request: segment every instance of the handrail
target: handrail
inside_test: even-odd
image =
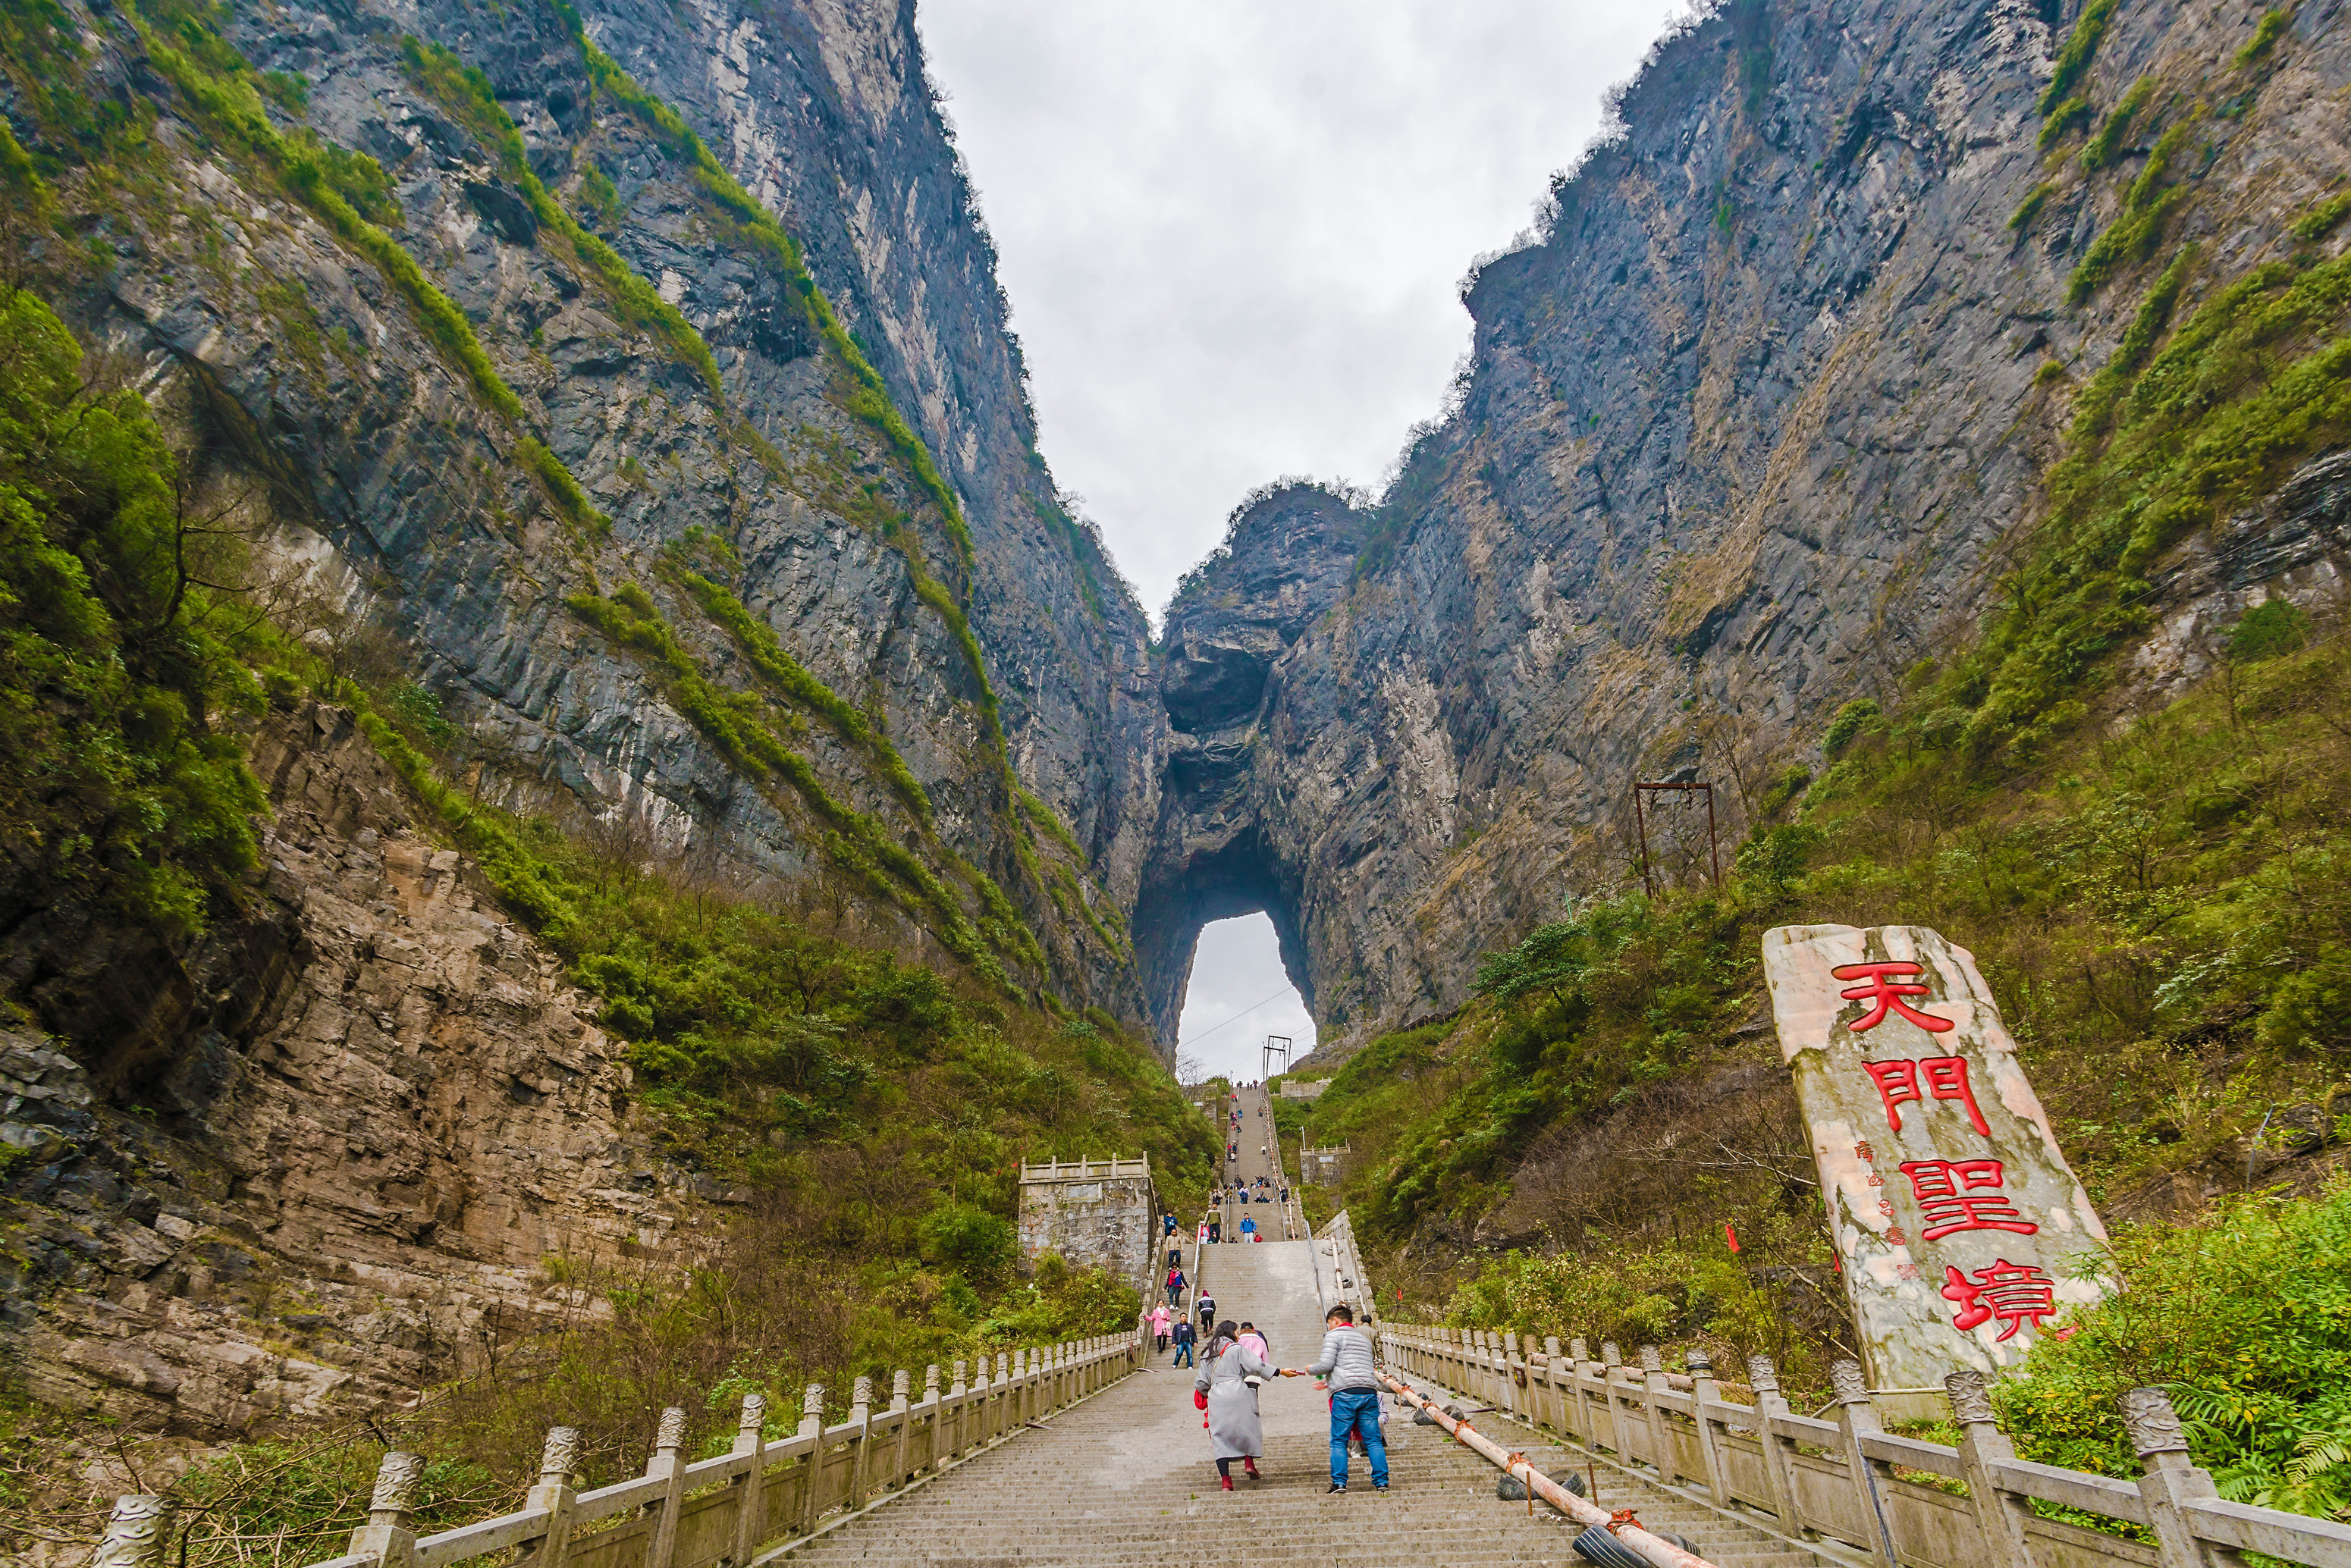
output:
[[[1454,1417],[1396,1377],[1382,1374],[1381,1380],[1397,1399],[1422,1412],[1456,1440],[1475,1449],[1566,1516],[1583,1525],[1607,1528],[1622,1544],[1664,1568],[1714,1568],[1707,1560],[1643,1529],[1635,1520],[1620,1519],[1562,1487],[1540,1471],[1520,1453],[1510,1452],[1476,1432],[1468,1417]]]
[[[822,1385],[808,1386],[798,1432],[769,1441],[763,1396],[746,1396],[731,1452],[692,1463],[682,1459],[687,1416],[683,1406],[664,1410],[645,1474],[584,1492],[572,1490],[580,1441],[578,1430],[559,1426],[548,1434],[538,1483],[521,1509],[419,1538],[408,1528],[424,1461],[418,1455],[388,1452],[380,1466],[366,1525],[352,1532],[348,1552],[311,1568],[439,1568],[519,1547],[535,1568],[716,1568],[722,1559],[756,1568],[828,1527],[822,1522],[896,1495],[1116,1382],[1145,1364],[1151,1343],[1137,1331],[978,1358],[976,1377],[968,1362],[954,1362],[952,1385],[942,1392],[940,1367],[927,1367],[921,1399],[912,1399],[907,1371],[893,1373],[889,1406],[873,1410],[872,1378],[857,1378],[848,1420],[826,1427]],[[167,1557],[166,1500],[139,1495],[120,1500],[97,1560],[128,1568],[161,1568]]]
[[[1704,1354],[1690,1354],[1687,1392],[1675,1388],[1656,1346],[1640,1346],[1638,1367],[1625,1365],[1613,1342],[1593,1360],[1583,1339],[1546,1338],[1389,1322],[1378,1335],[1387,1364],[1492,1407],[1721,1510],[1771,1521],[1786,1537],[1844,1541],[1886,1564],[1980,1563],[1991,1568],[2030,1568],[2034,1562],[2108,1563],[2137,1568],[2202,1568],[2246,1550],[2317,1568],[2351,1568],[2351,1524],[2220,1500],[2209,1473],[2190,1463],[2179,1424],[2160,1389],[2134,1389],[2124,1396],[2124,1415],[2144,1469],[2136,1481],[2020,1459],[1996,1425],[1982,1373],[1955,1372],[1945,1382],[1962,1439],[1956,1448],[1885,1432],[1857,1363],[1836,1364],[1837,1419],[1817,1420],[1789,1410],[1769,1357],[1748,1359],[1753,1405],[1727,1400]],[[2028,1505],[2039,1500],[2145,1528],[2154,1546],[2036,1517]],[[1908,1479],[1904,1471],[1965,1482],[1964,1495]]]

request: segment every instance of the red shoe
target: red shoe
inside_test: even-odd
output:
[[[1220,1477],[1220,1490],[1227,1491],[1231,1491],[1235,1490],[1233,1481],[1228,1474]]]
[[[1246,1475],[1252,1479],[1261,1479],[1258,1470],[1253,1458],[1247,1458],[1244,1461]]]

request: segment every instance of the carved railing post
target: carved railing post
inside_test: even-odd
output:
[[[741,1479],[735,1519],[735,1563],[747,1563],[763,1538],[765,1524],[765,1445],[766,1400],[763,1394],[754,1392],[744,1396],[738,1416],[738,1429],[731,1446],[733,1454],[747,1456],[747,1467]],[[810,1491],[814,1486],[814,1469],[809,1471]]]
[[[1622,1380],[1619,1375],[1623,1364],[1620,1346],[1614,1340],[1603,1341],[1601,1351],[1601,1376],[1603,1396],[1607,1416],[1606,1442],[1618,1461],[1628,1465],[1634,1462],[1624,1434],[1627,1419],[1622,1403]]]
[[[172,1503],[161,1495],[129,1494],[119,1496],[89,1568],[164,1568],[169,1542]]]
[[[854,1378],[850,1422],[856,1427],[851,1438],[852,1449],[844,1506],[852,1510],[862,1505],[870,1470],[872,1380],[868,1375]]]
[[[1947,1374],[1945,1385],[1960,1434],[1958,1450],[1983,1545],[1983,1562],[1991,1568],[2032,1568],[2024,1531],[2025,1511],[2022,1502],[2001,1490],[1994,1475],[1994,1465],[2015,1458],[2011,1444],[1996,1427],[1985,1376],[1980,1371],[1962,1370]]]
[[[2209,1547],[2199,1541],[2180,1505],[2186,1501],[2215,1498],[2218,1494],[2210,1474],[2191,1462],[2183,1428],[2165,1390],[2155,1386],[2126,1390],[2120,1400],[2123,1419],[2144,1470],[2139,1484],[2163,1568],[2207,1568],[2214,1563],[2233,1563],[2241,1560],[2234,1550]]]
[[[1836,1361],[1831,1367],[1831,1380],[1839,1406],[1839,1423],[1843,1431],[1844,1453],[1852,1485],[1865,1515],[1871,1541],[1863,1543],[1886,1568],[1900,1568],[1885,1501],[1885,1483],[1876,1462],[1864,1451],[1863,1438],[1883,1430],[1868,1393],[1865,1375],[1859,1363],[1848,1359]]]
[[[657,1428],[654,1454],[647,1465],[647,1476],[662,1478],[665,1482],[647,1548],[644,1568],[673,1568],[678,1533],[680,1510],[684,1491],[684,1466],[681,1452],[687,1432],[687,1412],[682,1407],[664,1408]]]
[[[891,1475],[893,1487],[904,1485],[910,1479],[906,1462],[913,1417],[910,1413],[910,1379],[908,1372],[902,1368],[893,1371],[890,1409],[896,1422],[893,1442],[893,1458]]]
[[[1660,1479],[1671,1484],[1679,1480],[1677,1446],[1673,1443],[1670,1419],[1658,1396],[1669,1390],[1670,1385],[1662,1365],[1661,1347],[1654,1343],[1639,1346],[1643,1386],[1646,1398],[1651,1463]]]
[[[1568,1353],[1573,1367],[1573,1380],[1571,1385],[1575,1423],[1574,1436],[1585,1448],[1597,1448],[1601,1442],[1586,1380],[1599,1378],[1603,1370],[1599,1364],[1591,1360],[1586,1339],[1577,1336],[1570,1338]]]
[[[1686,1364],[1693,1382],[1693,1416],[1708,1497],[1717,1507],[1729,1507],[1728,1474],[1708,1406],[1719,1400],[1719,1389],[1713,1376],[1710,1356],[1695,1348],[1687,1354]]]
[[[368,1523],[354,1531],[349,1546],[350,1554],[373,1556],[381,1568],[404,1568],[413,1560],[415,1538],[408,1524],[424,1465],[421,1456],[394,1451],[384,1454],[379,1467],[370,1503]]]
[[[1801,1537],[1804,1533],[1794,1499],[1792,1450],[1788,1443],[1773,1429],[1772,1417],[1790,1414],[1788,1404],[1781,1390],[1771,1358],[1759,1354],[1747,1358],[1748,1379],[1754,1391],[1758,1437],[1762,1453],[1771,1510],[1785,1532]]]
[[[1553,1430],[1563,1434],[1566,1430],[1566,1396],[1573,1387],[1573,1369],[1563,1364],[1562,1344],[1558,1336],[1544,1336],[1544,1370],[1548,1396],[1549,1424]],[[1539,1417],[1544,1414],[1544,1406],[1538,1405],[1537,1411]],[[1562,1381],[1563,1374],[1570,1380],[1563,1385]]]
[[[941,1387],[941,1369],[936,1364],[926,1365],[924,1401],[928,1412],[925,1454],[922,1469],[927,1472],[935,1470],[941,1460],[942,1412]]]
[[[968,1362],[959,1359],[953,1363],[953,1382],[948,1396],[956,1405],[950,1456],[960,1457],[971,1444],[971,1432],[969,1417],[970,1401],[968,1397]]]
[[[823,1385],[811,1384],[804,1386],[802,1411],[796,1436],[812,1439],[801,1464],[805,1479],[797,1532],[804,1536],[811,1532],[826,1508],[823,1492],[827,1457],[823,1436],[823,1416],[826,1391]],[[757,1540],[746,1543],[747,1552],[736,1559],[737,1565],[751,1562],[748,1549],[757,1547]]]
[[[1017,1396],[1013,1380],[1010,1359],[1005,1352],[998,1352],[995,1360],[995,1391],[998,1433],[1009,1432],[1019,1425],[1017,1417]]]
[[[577,1427],[559,1427],[549,1428],[544,1443],[538,1480],[528,1495],[526,1506],[549,1511],[546,1532],[538,1549],[527,1559],[530,1568],[561,1568],[569,1553],[571,1520],[576,1494],[573,1484],[580,1465],[580,1436]]]

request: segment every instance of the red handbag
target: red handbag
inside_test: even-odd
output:
[[[1206,1391],[1195,1390],[1195,1402],[1196,1409],[1206,1411],[1208,1407],[1208,1396]]]

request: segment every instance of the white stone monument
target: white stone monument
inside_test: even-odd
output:
[[[1873,1387],[1888,1392],[1938,1389],[1946,1374],[1965,1367],[1991,1373],[2017,1365],[2039,1336],[2064,1337],[2069,1310],[2101,1299],[2105,1284],[2075,1261],[2104,1244],[2104,1228],[2064,1157],[1972,956],[1926,927],[1813,925],[1773,928],[1762,937],[1762,956],[1782,1053],[1793,1075]]]

